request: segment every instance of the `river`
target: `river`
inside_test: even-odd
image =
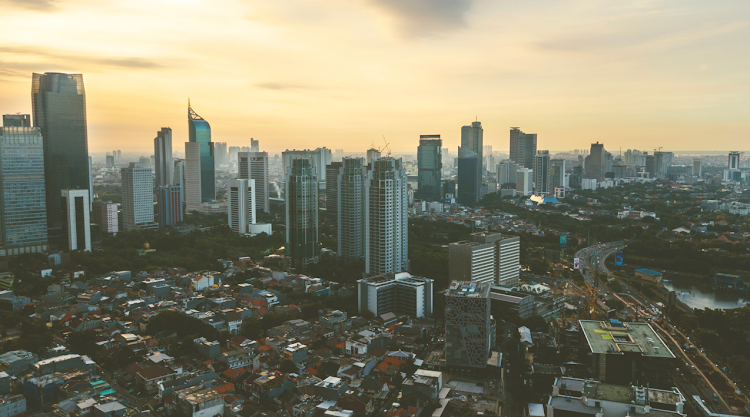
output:
[[[715,291],[696,280],[681,278],[672,282],[661,282],[666,289],[676,291],[679,299],[692,308],[702,309],[706,308],[715,309],[726,309],[742,307],[748,301],[749,294],[743,294]]]

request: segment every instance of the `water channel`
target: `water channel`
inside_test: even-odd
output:
[[[744,293],[715,291],[706,285],[705,281],[681,277],[677,277],[674,281],[670,282],[662,281],[662,285],[669,290],[676,291],[679,299],[692,308],[703,309],[707,308],[712,309],[729,309],[742,307],[745,303],[749,302],[750,294]],[[674,278],[667,275],[667,279]]]

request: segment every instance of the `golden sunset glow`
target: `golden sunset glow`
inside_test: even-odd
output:
[[[5,0],[0,17],[0,113],[31,113],[31,72],[61,71],[85,75],[90,152],[152,150],[152,139],[162,125],[173,128],[175,143],[187,141],[187,100],[211,124],[214,142],[228,142],[230,146],[249,146],[251,136],[267,151],[323,146],[360,152],[386,137],[396,152],[415,152],[420,134],[442,134],[445,147],[458,147],[461,126],[479,118],[485,130],[484,144],[507,153],[509,126],[539,134],[539,149],[567,150],[602,141],[608,149],[662,147],[666,150],[745,150],[750,134],[750,3],[744,0],[716,2],[675,0],[655,1],[341,0],[287,0],[265,1],[205,0]]]

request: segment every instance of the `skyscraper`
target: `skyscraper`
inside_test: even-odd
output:
[[[700,177],[702,174],[702,161],[699,159],[693,159],[692,164],[692,175]]]
[[[229,163],[228,155],[227,150],[228,152],[227,143],[225,142],[215,142],[214,146],[215,154],[215,161],[216,165]]]
[[[586,178],[599,180],[603,182],[606,164],[604,146],[598,142],[591,145],[590,154],[585,159],[585,168]]]
[[[238,179],[251,179],[255,181],[254,191],[255,195],[254,200],[256,214],[262,211],[267,213],[270,211],[269,192],[269,173],[268,156],[267,152],[240,152],[238,155]]]
[[[479,369],[486,368],[492,342],[490,284],[486,283],[452,281],[446,293],[445,316],[445,355],[446,365],[451,368],[453,372],[466,373],[472,373]]]
[[[420,141],[418,149],[418,198],[424,201],[442,201],[441,193],[442,161],[441,151],[442,141],[439,135],[420,135]]]
[[[185,210],[186,196],[186,183],[185,160],[183,159],[174,159],[173,185],[180,188],[181,210],[184,215]]]
[[[228,188],[228,225],[234,232],[242,234],[250,233],[250,226],[256,222],[255,186],[256,182],[254,179],[235,179],[229,181]]]
[[[173,226],[182,223],[183,219],[181,188],[179,185],[171,185],[167,186],[157,187],[156,191],[157,199],[158,221],[160,227]]]
[[[473,151],[467,148],[459,147],[458,152],[458,185],[457,200],[458,204],[467,205],[474,205],[479,201],[481,185],[482,181],[481,168],[482,163],[479,155]]]
[[[554,190],[554,186],[552,186],[552,172],[549,151],[545,150],[539,150],[536,156],[534,172],[535,176],[535,194],[540,195],[545,195],[552,194]]]
[[[511,160],[505,160],[499,164],[497,169],[498,181],[499,186],[506,184],[515,184],[517,180],[517,172],[520,166],[516,163]]]
[[[154,182],[156,187],[171,185],[173,180],[173,172],[174,166],[172,154],[172,128],[164,127],[157,132],[157,136],[154,140],[155,177]]]
[[[381,152],[373,147],[373,148],[368,149],[366,153],[366,158],[367,165],[371,165],[371,163],[375,160],[379,159],[381,155]]]
[[[251,138],[251,141],[250,152],[260,152],[259,149],[259,141]]]
[[[319,182],[319,187],[324,188],[326,181],[326,167],[332,162],[332,154],[330,149],[324,147],[311,150],[287,150],[282,153],[282,166],[285,174],[292,165],[292,161],[296,159],[309,159],[311,166],[315,171],[315,174]]]
[[[4,122],[10,123],[13,127],[4,125],[0,130],[0,239],[0,257],[28,253],[38,253],[48,250],[48,240],[46,198],[44,167],[43,139],[39,128],[26,126],[16,127],[17,123],[4,118]]]
[[[526,168],[520,168],[517,170],[516,181],[516,194],[524,196],[528,196],[532,195],[533,191],[534,170]]]
[[[293,159],[285,175],[286,217],[286,254],[289,260],[289,266],[294,269],[300,269],[309,264],[316,261],[320,252],[320,244],[318,214],[318,179],[316,172],[309,159]]]
[[[728,169],[731,170],[739,170],[740,166],[740,153],[738,152],[729,152],[728,157]]]
[[[85,94],[82,74],[49,73],[41,74],[34,73],[32,80],[32,102],[34,127],[40,127],[44,142],[44,160],[47,214],[47,222],[51,238],[59,236],[63,221],[61,211],[61,191],[69,189],[90,190],[89,174]]]
[[[65,247],[69,250],[91,251],[91,235],[89,203],[89,189],[77,189],[75,190],[60,190],[61,196],[60,198],[61,206],[62,229]]]
[[[468,149],[474,152],[479,156],[480,164],[480,179],[481,177],[481,165],[484,153],[483,138],[483,129],[480,122],[476,121],[469,126],[463,126],[461,129],[461,147]]]
[[[131,162],[128,167],[121,168],[122,200],[122,204],[121,208],[122,212],[124,230],[129,231],[143,228],[152,229],[157,227],[154,222],[153,191],[153,179],[151,169],[139,163]]]
[[[389,157],[383,157],[372,162],[368,175],[366,186],[365,272],[369,275],[380,275],[391,272],[397,273],[408,270],[408,190],[406,173],[402,165],[402,160]]]
[[[367,167],[363,158],[343,157],[337,174],[336,189],[337,212],[338,254],[343,260],[364,260],[366,247],[365,238],[365,231]]]
[[[517,127],[512,127],[510,131],[510,159],[525,168],[534,169],[535,163],[535,158],[537,151],[537,134],[528,134],[523,132]]]
[[[566,168],[566,159],[552,159],[550,163],[551,165],[551,181],[550,190],[554,191],[555,187],[562,187],[566,188],[565,178]]]
[[[342,161],[332,162],[326,167],[326,191],[325,220],[329,227],[333,227],[335,231],[338,227],[338,194],[339,190],[338,186],[339,176],[339,171],[342,166]]]
[[[198,144],[198,155],[195,154],[196,149],[191,150],[192,158],[188,157],[188,147],[186,143],[186,156],[188,183],[187,195],[188,207],[188,211],[199,209],[195,207],[196,198],[191,199],[191,194],[199,193],[200,197],[200,203],[209,202],[215,200],[215,193],[214,144],[211,140],[211,129],[209,123],[196,113],[189,104],[188,109],[189,135],[189,143],[193,143]],[[199,175],[198,182],[198,188],[193,188],[196,184],[196,178],[191,181],[191,177],[197,173]],[[193,205],[191,210],[191,201],[192,199]],[[194,169],[197,164],[197,171]]]

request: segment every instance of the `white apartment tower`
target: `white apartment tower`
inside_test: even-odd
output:
[[[533,177],[534,170],[526,168],[520,168],[517,170],[516,181],[516,192],[520,195],[524,196],[528,196],[532,195]]]
[[[131,162],[128,167],[121,168],[122,202],[123,225],[125,231],[129,231],[145,227],[154,228],[154,208],[153,179],[151,169],[138,163]]]
[[[251,179],[255,181],[255,208],[256,212],[262,211],[267,213],[270,211],[269,194],[269,173],[268,156],[267,152],[238,152],[238,179]]]
[[[361,260],[365,258],[365,216],[367,169],[364,158],[352,158],[344,157],[341,162],[342,166],[338,169],[337,180],[337,218],[338,240],[338,255],[344,260]]]
[[[242,234],[250,233],[250,225],[255,224],[256,220],[255,187],[256,183],[254,179],[235,179],[229,181],[228,188],[228,223],[230,228],[235,232]]]
[[[186,142],[185,145],[185,198],[186,205],[185,210],[188,213],[192,211],[202,211],[201,179],[201,163],[200,148],[201,144],[198,142]]]
[[[68,250],[72,250],[91,251],[90,214],[89,209],[90,205],[89,201],[90,193],[89,189],[62,189],[61,194],[63,231]]]
[[[408,270],[408,192],[406,172],[402,165],[402,160],[389,157],[385,157],[373,161],[366,180],[365,227],[365,271],[367,275],[380,275],[392,272],[396,273]]]

